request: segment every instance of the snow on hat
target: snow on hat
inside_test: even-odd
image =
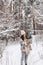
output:
[[[25,31],[23,30],[21,30],[21,35],[25,34]]]

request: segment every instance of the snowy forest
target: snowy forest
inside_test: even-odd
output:
[[[5,33],[7,29],[8,31],[14,29],[18,28],[20,31],[20,29],[24,29],[25,31],[38,30],[43,30],[43,21],[42,23],[43,19],[42,16],[43,18],[43,6],[42,8],[43,4],[43,0],[0,0],[0,32],[1,32],[5,31]],[[19,27],[19,25],[20,25],[20,26]],[[33,34],[34,34],[34,33],[33,32]]]
[[[37,55],[36,58],[34,57],[35,60],[38,57],[38,59],[39,59],[38,55],[37,55],[37,51],[35,52],[35,50],[40,50],[40,51],[43,51],[43,48],[40,45],[37,45],[37,43],[41,43],[43,47],[42,41],[43,42],[43,0],[0,0],[0,65],[14,65],[14,64],[11,64],[9,63],[9,64],[6,64],[7,63],[11,61],[7,61],[5,62],[3,61],[4,56],[3,56],[5,53],[4,53],[6,50],[8,48],[9,50],[12,50],[8,47],[7,46],[11,45],[12,43],[14,44],[18,42],[19,43],[18,40],[20,41],[19,38],[21,34],[20,34],[20,30],[24,30],[25,32],[29,32],[32,35],[32,42],[33,44],[32,44],[32,47],[34,51],[32,51],[33,55],[34,56],[34,52],[36,53],[36,55]],[[41,58],[41,60],[39,60],[39,62],[37,62],[38,60],[34,61],[34,63],[36,62],[37,64],[32,64],[33,63],[33,61],[32,61],[33,59],[31,59],[31,61],[30,61],[28,59],[29,63],[27,65],[43,65],[43,53],[41,52],[40,53],[38,52]],[[17,48],[20,48],[18,46],[20,46],[18,45]],[[15,61],[15,65],[17,65]],[[33,57],[31,56],[31,58],[33,58]],[[13,63],[14,63],[14,60],[13,60]],[[35,46],[36,44],[37,46]],[[42,49],[40,50],[40,48]],[[8,53],[10,53],[9,51]],[[16,37],[16,40],[15,40]],[[35,49],[38,48],[38,49]],[[42,56],[41,53],[42,53]],[[30,60],[30,57],[29,57]],[[5,63],[5,64],[2,64]],[[36,43],[34,44],[34,43]],[[39,47],[41,47],[39,48]],[[15,54],[17,54],[15,53]],[[32,55],[30,54],[30,55]],[[34,47],[34,48],[33,47]],[[16,49],[16,48],[15,49]],[[7,50],[8,51],[8,50]],[[18,52],[18,51],[17,51]],[[12,53],[12,52],[11,53]],[[10,60],[10,59],[9,59]],[[17,59],[16,59],[17,60]],[[42,61],[41,60],[42,60]],[[2,62],[1,61],[2,61]],[[20,63],[20,62],[19,63]],[[31,62],[32,62],[32,63]],[[40,62],[40,63],[39,63]],[[30,63],[30,64],[29,64]],[[19,65],[20,65],[20,64]]]

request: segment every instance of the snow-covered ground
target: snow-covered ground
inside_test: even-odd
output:
[[[18,44],[14,44],[10,45],[7,46],[3,53],[3,57],[2,57],[0,65],[21,65],[21,47],[18,41]],[[32,45],[31,43],[32,50],[31,50],[29,55],[28,56],[27,65],[43,65],[43,45],[42,47],[43,43],[43,42],[37,42],[36,40],[36,36],[32,36]],[[38,40],[39,40],[39,39],[38,38]],[[17,43],[17,42],[16,41],[16,43]],[[41,44],[40,45],[40,43],[41,43]]]
[[[41,42],[41,38],[39,42],[39,38],[36,37],[38,36],[33,36],[32,39],[32,43],[31,48],[32,46],[32,51],[31,51],[29,56],[28,57],[28,62],[27,60],[28,64],[29,65],[43,65],[43,47],[42,46],[43,42]]]

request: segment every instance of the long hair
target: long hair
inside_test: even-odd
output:
[[[24,39],[24,34],[23,36],[22,34],[21,38],[24,42],[25,37]],[[26,37],[27,40],[27,35],[25,35]]]

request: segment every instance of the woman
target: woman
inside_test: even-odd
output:
[[[28,55],[30,51],[31,46],[30,45],[31,39],[28,39],[26,34],[24,30],[21,30],[21,37],[22,41],[21,44],[22,56],[21,61],[21,65],[23,65],[23,60],[25,64],[26,65],[27,65],[27,61]]]

